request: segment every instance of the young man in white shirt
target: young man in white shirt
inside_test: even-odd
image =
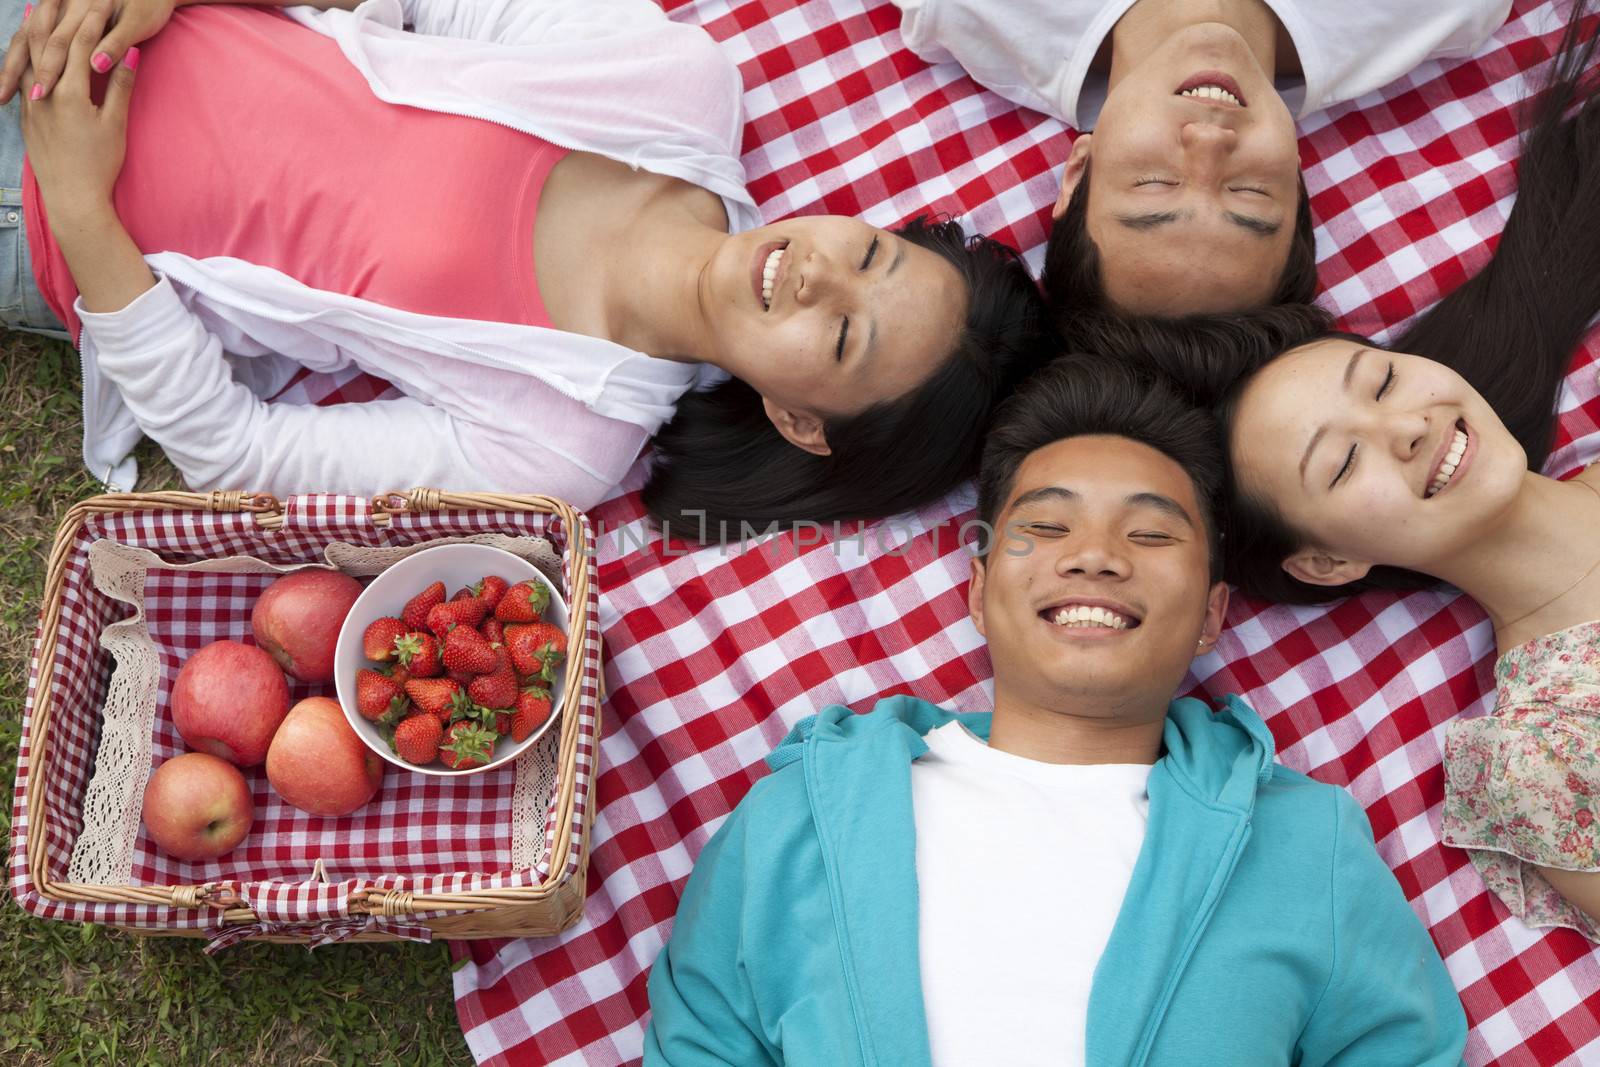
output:
[[[902,34],[915,53],[932,62],[957,60],[981,83],[1013,101],[1046,112],[1081,130],[1066,161],[1044,271],[1045,287],[1064,326],[1077,314],[1108,310],[1124,315],[1172,317],[1310,300],[1317,286],[1312,222],[1299,170],[1294,119],[1372,91],[1405,74],[1427,59],[1471,55],[1505,20],[1510,0],[1005,0],[894,0],[903,11]]]
[[[768,759],[774,772],[756,784],[701,853],[680,904],[673,935],[651,973],[647,1065],[1142,1064],[1456,1065],[1465,1043],[1465,1018],[1437,952],[1375,849],[1364,813],[1345,792],[1274,764],[1271,733],[1242,701],[1173,700],[1193,656],[1211,648],[1222,628],[1228,588],[1217,579],[1216,505],[1222,481],[1222,447],[1212,418],[1127,366],[1057,361],[1011,399],[992,430],[980,477],[980,517],[1003,532],[974,563],[969,609],[992,654],[994,714],[952,713],[911,697],[890,697],[862,716],[836,705],[801,723]]]

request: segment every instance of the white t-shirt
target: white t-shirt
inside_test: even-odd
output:
[[[1104,41],[1133,0],[893,0],[904,11],[901,32],[907,45],[928,63],[958,61],[979,83],[1015,102],[1053,116],[1078,129],[1092,129],[1105,96],[1105,77],[1088,69]],[[1367,93],[1401,77],[1428,59],[1469,56],[1505,22],[1511,0],[1265,0],[1288,32],[1298,52],[1305,77],[1278,83],[1291,111],[1299,117]]]
[[[992,749],[955,721],[926,734],[929,751],[910,765],[916,840],[921,978],[933,1064],[954,1067],[975,1064],[1066,1066],[1084,1064],[1087,1010],[1093,973],[1111,933],[1143,841],[1148,811],[1148,765],[1054,765]]]

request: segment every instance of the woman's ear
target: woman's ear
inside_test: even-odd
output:
[[[767,416],[783,437],[798,448],[818,456],[831,455],[831,449],[826,440],[822,420],[813,414],[791,410],[779,406],[769,399],[763,398],[763,407]]]
[[[1058,198],[1052,209],[1052,220],[1058,220],[1065,214],[1068,204],[1080,181],[1090,158],[1092,134],[1084,133],[1079,135],[1073,143],[1063,173]]]
[[[1304,548],[1282,561],[1282,568],[1293,577],[1308,584],[1333,587],[1347,584],[1365,578],[1371,569],[1371,563],[1342,559],[1316,548]]]

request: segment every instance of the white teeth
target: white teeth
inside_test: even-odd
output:
[[[1180,95],[1190,97],[1228,102],[1236,106],[1243,106],[1238,98],[1231,93],[1219,86],[1211,85],[1205,85],[1183,91]]]
[[[1060,607],[1052,613],[1050,621],[1054,624],[1073,628],[1096,627],[1120,630],[1126,629],[1133,625],[1132,620],[1108,609],[1079,605],[1073,605]]]
[[[1426,495],[1430,497],[1441,491],[1449,482],[1458,467],[1467,445],[1468,439],[1467,433],[1457,427],[1449,450],[1437,473],[1428,488]]]
[[[772,250],[766,259],[763,269],[762,291],[761,292],[764,308],[770,308],[773,295],[773,286],[781,260],[785,251],[785,246]]]

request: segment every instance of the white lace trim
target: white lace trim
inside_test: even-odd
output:
[[[151,566],[181,571],[247,574],[285,573],[317,564],[277,565],[242,555],[187,564],[171,564],[152,552],[103,538],[89,547],[90,576],[99,591],[134,608],[132,616],[106,626],[99,641],[116,661],[102,713],[102,725],[93,774],[84,795],[82,830],[74,844],[68,870],[69,881],[81,884],[127,884],[132,875],[144,788],[150,774],[160,678],[159,658],[146,622],[144,603],[147,574]],[[559,730],[552,727],[542,740],[517,759],[513,792],[510,863],[513,869],[535,866],[545,853],[547,815],[555,784]],[[324,561],[353,576],[370,576],[416,551],[442,543],[476,543],[501,548],[531,562],[561,588],[560,554],[543,538],[486,534],[441,538],[413,546],[380,548],[335,541],[324,548]]]

